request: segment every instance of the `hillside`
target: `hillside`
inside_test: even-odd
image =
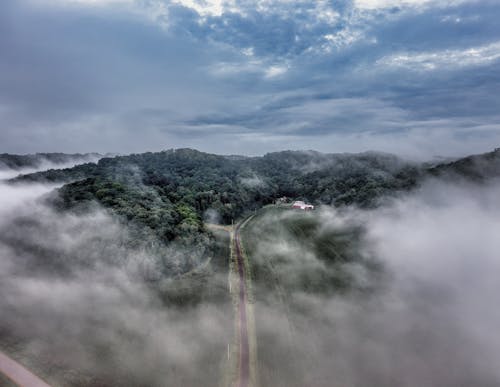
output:
[[[65,183],[52,200],[55,207],[61,210],[82,209],[97,203],[117,215],[136,230],[135,240],[143,240],[148,235],[164,242],[176,240],[186,245],[198,241],[198,236],[204,233],[203,221],[208,218],[227,224],[245,214],[284,196],[293,199],[303,199],[313,203],[338,206],[351,205],[362,207],[374,207],[381,199],[415,188],[425,177],[434,176],[459,175],[465,178],[493,177],[498,175],[500,155],[498,150],[482,155],[472,156],[449,163],[431,166],[407,162],[393,155],[371,152],[356,154],[327,154],[311,151],[287,151],[270,153],[260,157],[242,157],[213,155],[190,149],[179,149],[160,152],[101,158],[97,163],[82,164],[71,168],[51,170],[20,176],[11,180],[12,183],[27,182]]]
[[[22,155],[17,155],[4,153],[0,155],[0,169],[7,169],[20,170],[28,168],[37,168],[49,164],[54,166],[72,163],[82,163],[94,161],[103,156],[97,153],[74,154],[58,153],[41,153]]]
[[[438,177],[445,177],[449,176],[455,178],[459,177],[477,181],[483,181],[500,176],[500,148],[496,148],[494,151],[477,155],[473,155],[447,163],[443,163],[428,169],[429,174]]]
[[[130,243],[134,245],[176,242],[184,246],[199,246],[198,251],[210,250],[211,243],[204,229],[204,220],[218,221],[226,224],[281,197],[302,198],[313,202],[337,205],[354,204],[364,207],[373,206],[380,197],[398,190],[413,187],[419,171],[418,166],[405,162],[392,155],[372,153],[354,154],[325,154],[309,151],[305,152],[291,151],[271,153],[261,157],[228,157],[210,154],[188,149],[180,149],[161,152],[102,158],[96,163],[81,164],[72,168],[56,169],[20,176],[10,181],[14,183],[27,182],[65,183],[50,199],[54,207],[62,211],[72,210],[82,211],[97,203],[119,217],[131,230]],[[193,258],[194,265],[202,258]],[[192,264],[186,264],[187,271]]]

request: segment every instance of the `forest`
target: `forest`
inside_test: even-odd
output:
[[[8,182],[13,185],[25,183],[53,183],[61,186],[45,199],[58,211],[82,212],[96,206],[105,208],[131,229],[128,245],[136,247],[146,245],[161,250],[161,246],[174,242],[179,246],[197,246],[197,252],[211,251],[213,241],[205,229],[205,223],[210,222],[228,224],[284,196],[288,201],[300,199],[316,204],[340,207],[353,205],[362,208],[372,208],[384,201],[415,188],[427,178],[446,178],[451,176],[478,181],[495,176],[500,160],[500,150],[443,163],[419,163],[407,161],[390,154],[371,152],[355,154],[327,154],[311,151],[288,151],[269,153],[261,157],[226,156],[210,154],[190,149],[173,149],[160,152],[101,158],[97,163],[84,163],[73,167],[19,175]],[[196,266],[202,258],[187,259],[180,271],[184,272]],[[64,160],[63,156],[55,154],[52,158]],[[13,161],[19,156],[10,156]]]

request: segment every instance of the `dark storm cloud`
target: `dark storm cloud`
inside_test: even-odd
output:
[[[230,2],[226,7],[215,1],[201,2],[148,0],[133,2],[107,2],[100,6],[83,1],[55,0],[20,1],[1,3],[0,114],[2,119],[1,138],[5,151],[66,150],[75,151],[138,151],[176,146],[201,146],[205,150],[228,153],[272,150],[283,146],[300,148],[304,138],[317,138],[310,146],[334,151],[351,136],[361,133],[368,139],[357,150],[375,147],[388,132],[402,134],[409,130],[417,133],[423,125],[428,131],[437,120],[442,124],[435,129],[448,131],[441,145],[457,135],[455,129],[466,126],[472,138],[477,127],[488,125],[491,137],[485,142],[479,134],[470,150],[486,150],[500,138],[500,128],[491,126],[497,121],[499,76],[498,70],[500,29],[496,20],[500,12],[500,5],[491,1],[457,2],[444,6],[440,2],[417,6],[381,7],[372,10],[360,9],[352,1]],[[264,150],[256,138],[267,137],[268,146]],[[452,148],[449,153],[462,153],[464,149]],[[423,140],[428,132],[420,132]]]

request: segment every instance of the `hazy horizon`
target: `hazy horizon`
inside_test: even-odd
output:
[[[221,156],[248,157],[262,157],[268,154],[288,152],[311,153],[317,153],[327,155],[347,155],[370,154],[383,154],[396,156],[404,160],[419,162],[443,161],[460,159],[461,158],[495,151],[499,147],[491,147],[477,153],[471,153],[457,154],[453,156],[444,156],[439,154],[433,155],[409,155],[399,154],[395,152],[381,151],[370,149],[348,152],[350,151],[340,151],[336,152],[322,151],[311,149],[303,149],[299,148],[295,149],[286,148],[273,150],[260,153],[247,154],[243,153],[238,154],[234,153],[210,152],[195,148],[189,147],[180,147],[176,148],[168,148],[156,150],[146,150],[139,152],[122,153],[114,152],[97,152],[93,151],[73,153],[69,153],[61,151],[54,151],[26,153],[20,153],[0,152],[0,154],[26,156],[31,156],[47,154],[84,155],[94,155],[95,158],[89,162],[96,162],[101,157],[120,157],[146,153],[156,153],[188,149],[205,153]],[[41,171],[48,169],[52,166],[49,163],[37,169]],[[65,168],[73,164],[68,164],[68,166],[60,166],[56,163],[53,163],[52,167]]]
[[[316,149],[323,152],[383,151],[418,159],[462,156],[486,151],[500,144],[499,88],[500,30],[497,20],[500,13],[500,3],[492,0],[337,0],[333,1],[227,0],[7,0],[0,3],[0,122],[1,152],[28,153],[54,151],[132,153],[187,147],[213,153],[254,155],[282,149]]]

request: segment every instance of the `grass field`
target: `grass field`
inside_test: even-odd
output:
[[[296,290],[317,294],[329,294],[352,290],[359,285],[353,280],[352,267],[358,264],[373,270],[377,270],[377,264],[363,256],[361,249],[363,231],[361,225],[347,224],[337,227],[331,226],[325,227],[324,220],[319,211],[305,212],[284,207],[269,206],[260,210],[242,232],[245,248],[252,260],[252,274],[254,282],[267,290],[280,286],[289,293]]]
[[[362,226],[351,224],[343,224],[336,226],[325,226],[325,213],[321,211],[302,212],[285,207],[269,206],[260,210],[242,232],[242,239],[251,263],[255,300],[255,307],[259,377],[261,386],[307,386],[307,375],[314,368],[315,358],[313,342],[322,345],[319,333],[312,331],[317,323],[316,317],[310,308],[312,299],[316,304],[322,300],[351,293],[370,292],[370,285],[360,280],[359,272],[363,272],[363,277],[376,275],[380,270],[377,264],[363,256],[361,249],[363,233]],[[329,381],[319,381],[318,385],[328,385]]]

